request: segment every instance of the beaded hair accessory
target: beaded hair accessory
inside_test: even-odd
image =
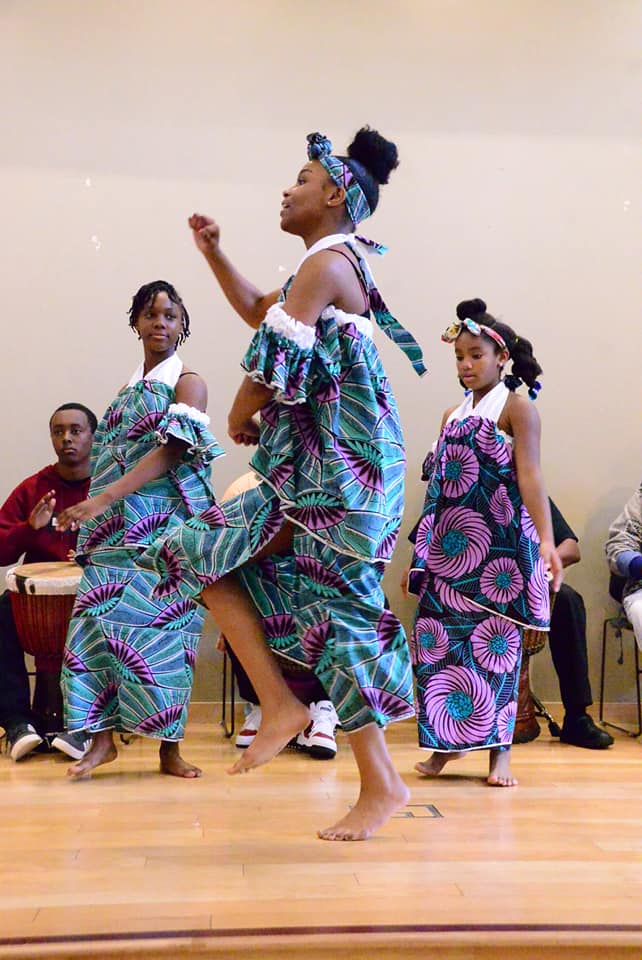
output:
[[[480,324],[469,318],[461,320],[457,318],[441,335],[442,341],[450,343],[454,342],[463,331],[464,328],[474,336],[480,336],[482,333],[491,338],[502,349],[507,349],[506,343],[499,333],[494,329],[483,324]]]
[[[356,225],[369,216],[371,211],[363,190],[350,169],[342,160],[332,154],[332,144],[330,140],[318,131],[307,136],[308,145],[307,150],[308,160],[318,160],[326,170],[334,183],[345,190],[345,203],[348,214],[353,224]]]
[[[513,392],[519,388],[522,385],[523,381],[520,377],[512,373],[504,376],[504,381],[506,388]],[[538,394],[542,388],[542,384],[536,380],[528,390],[528,396],[534,402],[537,398]]]

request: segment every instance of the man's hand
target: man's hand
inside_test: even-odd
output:
[[[35,530],[41,529],[49,524],[52,518],[55,508],[56,503],[55,496],[55,490],[49,490],[37,503],[29,514],[28,521],[29,525]]]
[[[555,546],[551,543],[543,541],[540,546],[540,554],[545,563],[548,577],[550,575],[552,591],[556,593],[559,591],[563,578],[563,565]]]

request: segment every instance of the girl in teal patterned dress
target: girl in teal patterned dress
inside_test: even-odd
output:
[[[176,589],[202,597],[254,684],[264,713],[257,737],[229,772],[238,773],[266,762],[309,722],[306,710],[287,689],[265,641],[296,659],[300,650],[331,698],[355,755],[362,780],[359,800],[345,818],[318,835],[326,839],[365,839],[407,799],[407,790],[392,764],[381,729],[390,722],[413,716],[412,680],[407,642],[400,622],[385,608],[381,580],[395,543],[403,509],[404,447],[395,401],[372,338],[371,317],[407,353],[418,373],[424,370],[416,343],[388,312],[374,284],[364,253],[383,250],[353,234],[354,226],[376,208],[379,187],[397,164],[396,147],[366,127],[358,133],[345,158],[332,156],[331,144],[319,134],[309,135],[309,160],[283,195],[281,229],[302,238],[307,250],[293,278],[279,291],[265,295],[243,278],[219,249],[219,227],[210,219],[196,214],[189,220],[197,246],[206,258],[231,305],[256,332],[243,361],[245,376],[229,415],[229,434],[236,443],[259,445],[251,464],[261,479],[259,486],[185,523],[164,541],[165,556],[180,568],[182,580]],[[160,566],[159,544],[142,559]]]
[[[59,515],[60,528],[82,524],[77,545],[78,560],[84,568],[68,634],[61,677],[68,730],[90,732],[94,740],[90,750],[69,774],[78,777],[117,757],[112,732],[133,733],[161,740],[160,757],[162,772],[188,778],[199,776],[201,771],[181,758],[177,744],[183,737],[192,683],[193,669],[203,622],[202,606],[171,589],[175,572],[169,567],[163,576],[136,568],[135,559],[154,539],[207,507],[213,497],[209,479],[211,461],[222,452],[207,428],[210,419],[205,415],[207,392],[203,379],[185,368],[175,349],[189,334],[189,316],[172,285],[158,281],[142,287],[133,299],[129,322],[143,343],[144,360],[110,405],[97,430],[92,451],[92,478],[89,498]]]
[[[458,319],[442,338],[454,343],[458,376],[468,392],[463,404],[445,413],[439,440],[425,461],[423,475],[428,484],[423,512],[412,536],[415,547],[409,589],[419,597],[411,647],[417,685],[419,746],[433,751],[431,758],[415,766],[425,776],[439,773],[447,761],[472,750],[489,749],[490,760],[488,782],[494,786],[515,786],[510,770],[509,756],[516,711],[523,628],[547,630],[549,621],[548,569],[556,591],[561,580],[561,564],[554,546],[550,514],[539,465],[539,419],[532,403],[513,392],[524,379],[534,400],[540,387],[535,377],[541,372],[529,342],[487,313],[483,300],[461,302],[457,309]],[[502,378],[502,370],[511,359],[512,373]]]

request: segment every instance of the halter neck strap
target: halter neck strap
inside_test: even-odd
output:
[[[377,324],[387,337],[395,343],[409,359],[416,373],[421,377],[427,373],[423,360],[422,350],[410,332],[406,330],[390,312],[377,287],[366,257],[372,254],[382,255],[387,251],[387,247],[360,235],[350,234],[332,234],[320,239],[308,249],[297,266],[298,271],[307,258],[320,251],[339,244],[346,244],[357,258],[367,289],[369,306]],[[291,279],[286,286],[290,285]]]

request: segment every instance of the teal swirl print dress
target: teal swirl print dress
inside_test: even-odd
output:
[[[502,381],[473,408],[471,394],[449,417],[431,454],[425,459],[423,477],[428,484],[422,515],[414,531],[415,547],[409,581],[410,591],[418,596],[418,606],[410,645],[416,682],[419,746],[439,753],[510,746],[514,730],[524,627],[547,631],[549,623],[549,588],[535,527],[521,500],[510,442],[496,427],[509,393]]]
[[[372,722],[382,725],[414,715],[411,665],[406,637],[400,622],[386,607],[381,581],[396,541],[403,510],[405,460],[403,439],[395,401],[372,337],[373,327],[369,317],[346,314],[331,305],[312,328],[286,315],[289,281],[255,334],[241,365],[249,376],[274,390],[273,399],[262,409],[260,440],[251,464],[261,481],[258,486],[189,520],[168,536],[162,548],[182,579],[176,589],[197,597],[205,586],[236,569],[261,614],[268,643],[281,656],[310,666],[334,703],[343,728],[350,733]],[[287,520],[295,526],[292,553],[251,562]],[[332,236],[319,241],[305,256],[344,241],[361,257],[349,238]],[[158,567],[160,554],[157,544],[142,560]],[[411,337],[397,324],[402,336],[419,351]]]
[[[170,561],[161,574],[136,567],[137,556],[160,536],[204,510],[214,499],[210,479],[211,461],[223,453],[207,428],[210,419],[199,411],[175,402],[174,388],[184,365],[175,354],[143,376],[142,365],[111,403],[97,429],[92,450],[92,477],[89,495],[97,495],[153,449],[171,436],[185,443],[184,457],[165,475],[113,504],[104,514],[81,525],[76,557],[84,567],[68,633],[61,675],[67,729],[94,733],[108,729],[167,740],[182,740],[191,691],[194,665],[203,622],[202,606],[176,591],[177,571]]]

